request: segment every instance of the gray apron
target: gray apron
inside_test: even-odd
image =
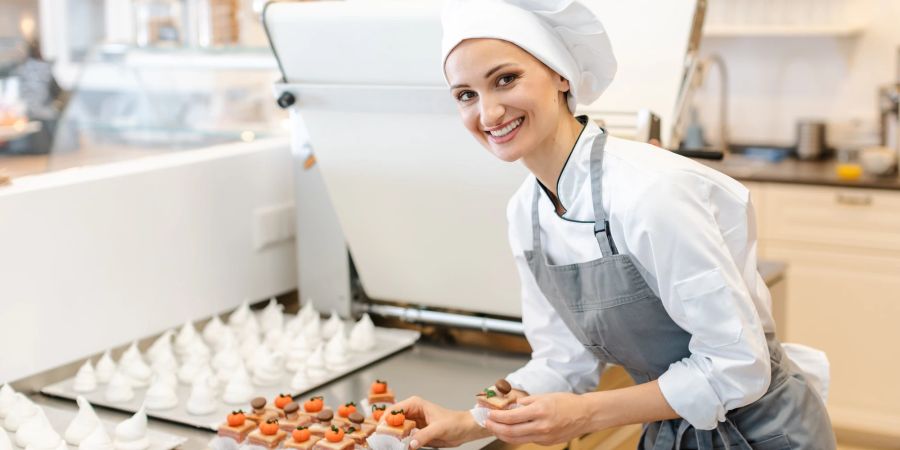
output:
[[[691,335],[676,324],[638,271],[628,254],[619,254],[610,233],[608,218],[602,206],[601,171],[606,131],[595,139],[591,152],[590,170],[595,221],[594,232],[603,255],[600,259],[578,264],[549,265],[542,250],[538,206],[542,186],[536,185],[532,208],[533,250],[524,253],[540,289],[575,337],[599,359],[623,366],[637,384],[655,380],[674,362],[690,356],[688,345]],[[713,430],[698,430],[682,419],[645,424],[639,447],[643,449],[704,449],[723,448],[748,450],[805,449],[828,450],[836,446],[830,422],[824,404],[799,371],[785,355],[775,335],[767,335],[771,364],[771,382],[767,393],[754,403],[728,412],[726,419]]]

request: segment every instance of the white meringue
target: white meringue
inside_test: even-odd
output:
[[[312,382],[310,378],[307,374],[307,369],[305,361],[298,366],[297,367],[295,373],[291,380],[290,385],[291,389],[295,391],[301,391],[307,389]]]
[[[333,310],[331,315],[327,321],[322,325],[321,334],[323,339],[328,340],[332,338],[335,334],[339,332],[339,327],[344,324],[336,310]]]
[[[142,406],[132,417],[123,421],[116,426],[114,434],[115,438],[113,447],[117,450],[144,450],[150,447],[150,442],[147,433],[147,423],[148,421],[144,406]]]
[[[314,308],[312,299],[307,299],[307,300],[302,307],[298,313],[298,317],[301,321],[301,323],[305,323],[311,321],[314,317],[319,319],[319,313]]]
[[[286,336],[283,330],[278,328],[267,331],[263,340],[263,344],[268,348],[273,351],[282,351],[284,347]],[[288,343],[291,341],[287,341]]]
[[[195,340],[200,339],[191,321],[187,321],[182,327],[175,338],[175,351],[177,355],[182,355],[186,354],[188,350]]]
[[[176,358],[173,353],[164,354],[158,356],[156,360],[152,361],[150,365],[151,368],[154,373],[166,371],[167,372],[176,372],[179,366]]]
[[[15,403],[16,401],[16,391],[8,384],[4,384],[0,389],[0,419],[4,419]],[[1,447],[0,450],[4,450]]]
[[[114,450],[113,448],[112,441],[103,426],[98,426],[79,444],[78,449],[81,450]]]
[[[97,378],[93,367],[90,360],[88,360],[81,366],[76,375],[72,387],[74,391],[82,393],[94,391],[97,387]]]
[[[146,352],[147,357],[151,363],[155,363],[158,359],[166,357],[170,355],[174,356],[172,345],[172,336],[173,332],[171,330],[167,330],[159,336],[151,345]]]
[[[239,340],[242,341],[252,336],[258,337],[260,334],[260,327],[256,318],[255,315],[251,315],[244,323],[237,328],[234,329],[236,333]]]
[[[10,440],[6,431],[0,426],[0,450],[12,450],[12,444]]]
[[[96,377],[100,383],[107,383],[110,381],[117,369],[117,365],[110,355],[110,351],[106,350],[98,361],[95,370]]]
[[[208,323],[203,327],[202,336],[205,341],[214,347],[215,347],[222,338],[223,333],[226,327],[219,317],[218,315],[214,315]]]
[[[324,344],[320,344],[310,356],[306,365],[306,375],[314,382],[320,381],[328,376],[328,372],[324,358]]]
[[[308,346],[308,349],[312,351],[322,342],[321,320],[318,315],[313,315],[309,321],[304,324],[302,334]]]
[[[257,353],[258,349],[262,347],[262,344],[258,336],[259,335],[250,335],[244,338],[239,350],[241,356],[247,364],[252,366],[252,362],[253,356]]]
[[[33,402],[24,395],[20,393],[15,393],[16,399],[12,407],[8,412],[4,420],[4,427],[11,432],[15,432],[24,423],[37,414],[38,408]]]
[[[199,360],[207,362],[211,359],[211,352],[208,346],[204,343],[202,339],[195,339],[189,346],[184,356],[186,360],[187,359],[192,359]]]
[[[345,368],[349,362],[350,358],[349,357],[346,338],[341,333],[337,333],[329,340],[325,347],[325,352],[324,356],[327,367],[333,370],[339,370]]]
[[[130,377],[117,370],[113,375],[108,384],[105,391],[105,399],[110,402],[115,403],[127,402],[134,397],[133,382]]]
[[[61,439],[55,450],[69,450],[69,448],[65,441]],[[26,450],[33,450],[31,449],[27,449],[26,447]]]
[[[15,443],[20,447],[24,447],[31,445],[40,441],[42,435],[47,433],[48,430],[55,434],[43,410],[42,411],[39,407],[37,413],[30,417],[17,428],[15,435]],[[51,448],[58,443],[54,441]]]
[[[197,375],[206,370],[209,370],[208,363],[204,361],[200,360],[189,359],[180,367],[177,373],[178,380],[183,384],[189,385],[193,382]]]
[[[189,414],[196,415],[206,415],[212,413],[217,409],[218,405],[214,389],[210,386],[208,378],[197,379],[193,384],[191,392],[186,404],[186,410]]]
[[[252,317],[252,312],[249,306],[249,301],[244,300],[239,307],[234,310],[229,317],[228,321],[229,325],[235,327],[239,327],[245,323],[248,319]]]
[[[261,355],[252,367],[253,375],[252,379],[254,384],[260,386],[273,386],[281,382],[284,377],[284,356],[279,352],[266,352]]]
[[[283,305],[278,304],[276,299],[272,298],[264,309],[259,313],[259,325],[264,330],[282,329],[284,324],[283,309]]]
[[[247,373],[246,370],[236,370],[226,384],[222,398],[225,403],[233,405],[245,404],[255,397],[255,390]]]
[[[132,342],[128,349],[121,355],[119,363],[119,371],[131,379],[133,387],[139,388],[148,386],[153,374],[152,369],[147,365],[142,356],[136,342]]]
[[[211,364],[214,369],[218,371],[224,371],[235,367],[243,361],[234,343],[230,343],[227,347],[222,348],[212,359]]]
[[[19,433],[17,433],[17,440],[20,446],[28,450],[56,450],[62,441],[59,435],[52,427],[43,412],[38,415],[42,418],[38,422],[36,428],[28,432],[29,436],[23,441],[19,441]],[[24,424],[22,428],[26,428]],[[21,427],[19,432],[22,432]]]
[[[76,402],[79,408],[78,412],[75,417],[65,430],[64,435],[65,441],[73,445],[79,445],[96,427],[101,426],[100,420],[90,403],[84,397],[80,395],[76,397]]]
[[[177,389],[178,384],[178,380],[176,376],[175,372],[170,371],[166,370],[162,370],[158,371],[154,371],[153,382],[159,382],[164,383],[168,385],[173,389]]]
[[[286,359],[286,369],[293,371],[297,371],[301,366],[305,366],[305,362],[311,353],[310,349],[303,334],[298,334],[292,341],[289,347]]]
[[[146,393],[144,400],[144,404],[148,409],[155,410],[166,410],[174,408],[178,403],[178,398],[177,394],[172,386],[160,379],[158,379],[151,384]]]
[[[349,343],[351,351],[362,352],[368,351],[375,347],[376,343],[375,328],[373,322],[368,314],[363,314],[362,318],[352,327],[349,338]]]

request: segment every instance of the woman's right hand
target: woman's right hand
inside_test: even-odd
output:
[[[408,420],[414,420],[418,429],[410,443],[410,449],[415,450],[423,446],[438,447],[455,447],[472,440],[490,436],[489,432],[478,425],[468,411],[450,410],[416,396],[414,396],[390,406],[392,410],[403,409]]]

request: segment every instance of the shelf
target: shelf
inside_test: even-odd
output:
[[[862,24],[841,24],[837,25],[823,25],[819,26],[809,25],[800,25],[796,26],[786,25],[711,25],[704,30],[704,37],[721,38],[752,37],[829,37],[846,38],[855,37],[863,33],[866,27]]]

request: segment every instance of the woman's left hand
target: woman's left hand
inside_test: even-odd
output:
[[[593,431],[592,416],[589,396],[566,393],[552,393],[525,397],[518,400],[519,407],[511,410],[496,410],[491,412],[486,423],[486,428],[501,440],[512,444],[533,443],[548,445],[566,442]]]

